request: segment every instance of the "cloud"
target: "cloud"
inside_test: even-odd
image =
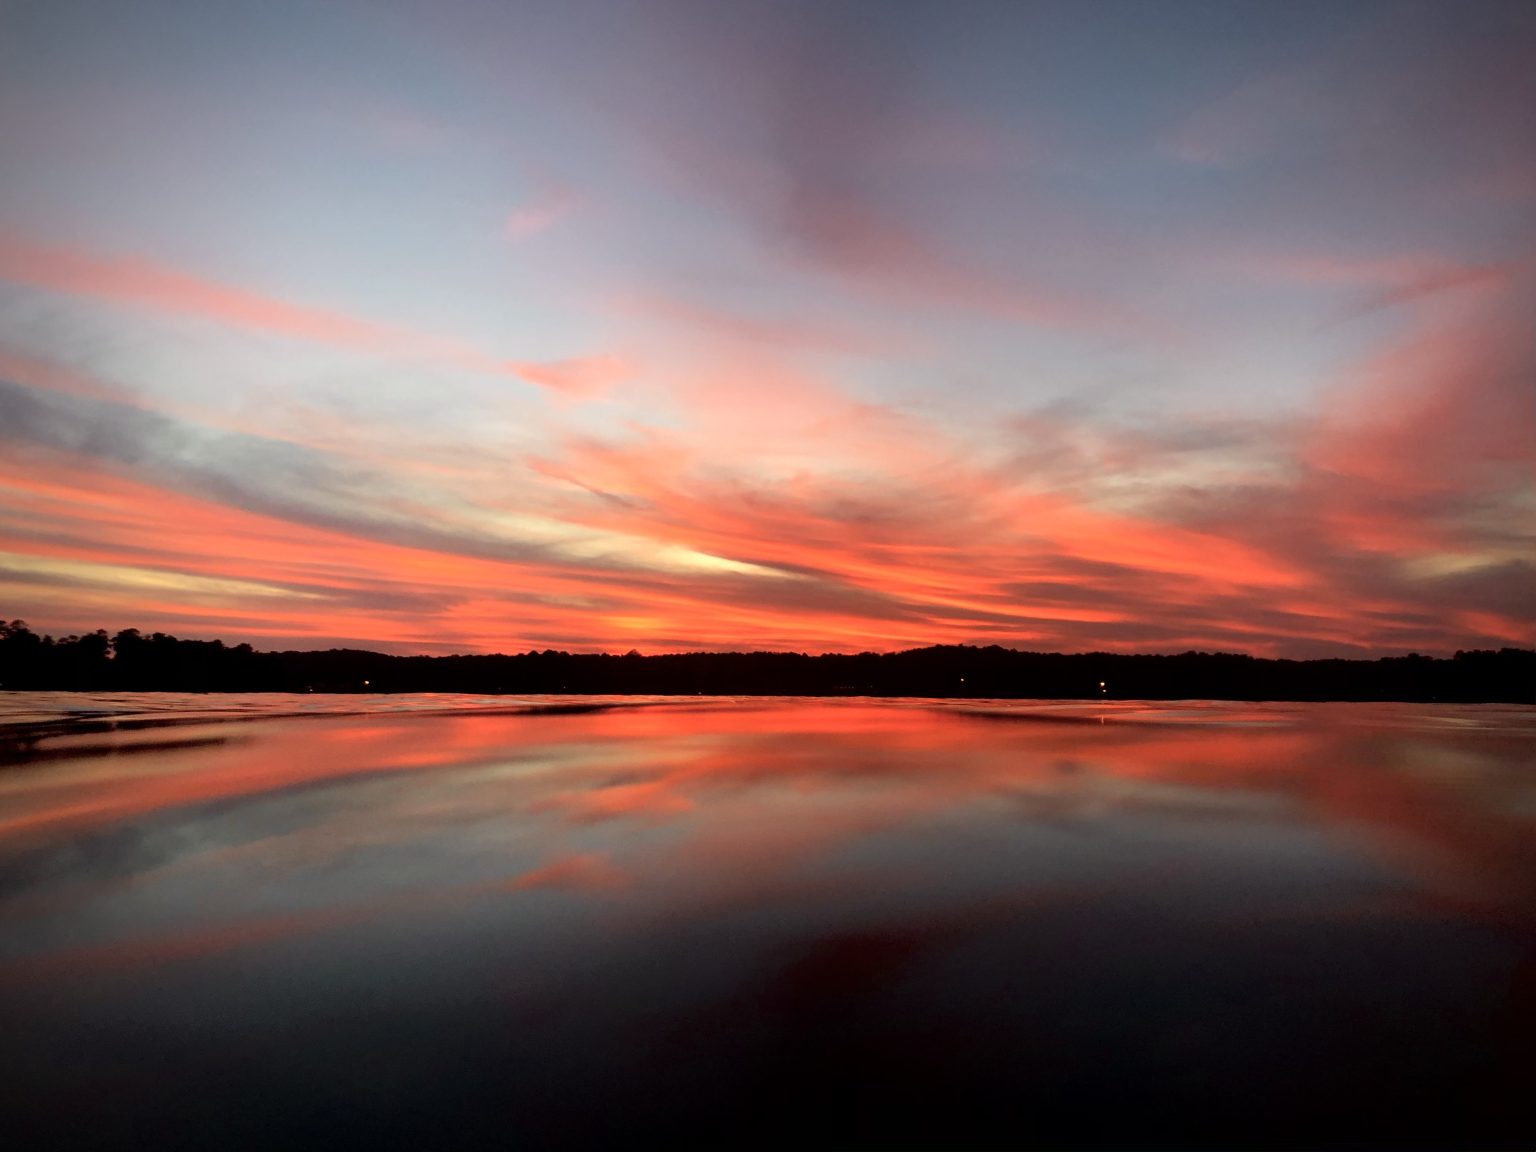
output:
[[[508,213],[503,225],[503,234],[511,241],[521,241],[545,232],[576,210],[581,200],[572,189],[564,185],[552,184],[539,188],[531,198]]]
[[[1527,320],[1536,302],[1536,278],[1529,273],[1506,291],[1502,282],[1484,283],[1478,292],[1461,296],[1420,317],[1394,346],[1371,356],[1356,368],[1344,389],[1325,410],[1305,457],[1316,467],[1411,495],[1429,492],[1488,492],[1529,479],[1536,470],[1536,389],[1530,386],[1536,367],[1536,336]]]
[[[588,398],[598,395],[631,378],[635,367],[628,361],[617,356],[597,355],[545,362],[514,362],[508,365],[519,377],[570,398]]]
[[[560,856],[537,868],[521,875],[508,883],[510,889],[520,891],[537,890],[600,891],[628,886],[631,878],[602,854],[581,853]]]
[[[560,573],[652,572],[670,575],[727,572],[739,576],[774,576],[680,547],[663,547],[620,533],[594,531],[525,512],[514,516],[498,511],[490,500],[470,505],[435,487],[408,484],[386,471],[295,444],[242,433],[211,430],[127,404],[36,390],[0,380],[0,439],[37,474],[45,474],[51,462],[70,461],[83,477],[94,478],[95,467],[116,468],[161,488],[209,497],[227,508],[355,538],[458,559],[467,566],[470,558]],[[483,585],[491,589],[507,581],[505,570]],[[561,585],[567,593],[583,585]]]
[[[1536,450],[1536,340],[1524,318],[1536,308],[1536,287],[1519,264],[1456,278],[1454,287],[1417,293],[1398,339],[1352,366],[1315,412],[1278,419],[1172,416],[1119,419],[1090,405],[1058,405],[1026,413],[990,433],[948,434],[897,413],[807,392],[818,408],[797,427],[805,450],[794,470],[765,475],[766,422],[755,412],[753,359],[737,363],[732,398],[748,405],[736,467],[712,424],[706,450],[686,429],[619,440],[573,439],[541,460],[540,470],[574,485],[564,516],[802,575],[798,583],[752,589],[753,603],[722,605],[718,621],[734,635],[758,634],[790,615],[795,636],[830,647],[995,639],[1044,647],[1223,647],[1291,654],[1528,643],[1536,633],[1528,598],[1509,595],[1531,550]],[[1405,261],[1359,279],[1419,278],[1423,265]],[[1497,590],[1500,609],[1479,612],[1478,588]]]
[[[408,648],[500,647],[888,649],[944,641],[1075,649],[1222,648],[1291,654],[1527,642],[1536,624],[1518,588],[1532,544],[1529,517],[1536,425],[1527,383],[1536,354],[1525,324],[1532,285],[1513,274],[1422,297],[1395,343],[1352,367],[1317,412],[1288,420],[1114,416],[1089,404],[1052,404],[993,427],[943,430],[906,412],[858,401],[778,360],[774,343],[728,333],[685,393],[690,403],[673,426],[564,437],[527,462],[515,493],[405,483],[399,471],[279,441],[210,429],[142,409],[71,375],[55,390],[0,386],[4,434],[27,472],[0,487],[0,550],[75,566],[8,577],[43,609],[68,604],[74,628],[107,604],[120,622],[194,621],[209,634],[323,636]],[[244,582],[294,593],[279,612],[225,584],[180,602],[146,591],[140,573]],[[567,387],[602,387],[622,368],[602,361],[568,368]],[[125,476],[145,485],[130,516]],[[67,480],[52,469],[76,460]]]
[[[1137,311],[1100,294],[1075,293],[1058,278],[1031,272],[1028,259],[994,259],[996,237],[983,249],[954,239],[921,178],[925,168],[965,172],[970,180],[1017,170],[1017,132],[956,108],[933,107],[916,64],[929,31],[907,10],[870,20],[848,5],[792,5],[737,8],[728,19],[706,6],[676,5],[661,23],[665,70],[632,96],[638,135],[692,191],[750,223],[770,260],[824,277],[881,301],[917,308],[967,312],[998,320],[1098,336],[1162,339],[1167,334]],[[1011,188],[1008,232],[1028,232],[1042,206],[1035,198]],[[1053,217],[1041,236],[1063,232],[1063,220]],[[1103,250],[1104,232],[1081,237]]]
[[[1361,646],[1438,649],[1536,641],[1536,602],[1509,592],[1536,548],[1536,343],[1527,318],[1536,307],[1536,281],[1528,275],[1490,279],[1466,290],[1423,299],[1393,343],[1362,358],[1341,379],[1295,436],[1291,468],[1284,475],[1228,490],[1168,494],[1159,508],[1164,517],[1291,558],[1315,578],[1306,595],[1276,598],[1272,604],[1342,622]]]
[[[99,256],[69,248],[40,245],[12,236],[0,236],[0,276],[12,281],[67,294],[98,298],[174,313],[206,317],[235,327],[328,344],[382,351],[417,342],[434,347],[434,341],[337,312],[300,305],[211,281],[137,257]]]
[[[1330,200],[1333,214],[1361,209],[1402,213],[1463,198],[1488,187],[1517,187],[1529,176],[1536,125],[1536,78],[1528,64],[1536,43],[1536,22],[1526,4],[1482,4],[1472,18],[1448,20],[1437,6],[1389,6],[1361,13],[1348,29],[1331,36],[1321,48],[1259,76],[1244,76],[1211,96],[1165,132],[1160,143],[1167,152],[1194,165],[1262,172],[1265,190],[1299,208]]]
[[[1345,290],[1357,295],[1350,315],[1418,303],[1446,293],[1487,288],[1498,290],[1513,289],[1536,265],[1536,260],[1529,256],[1490,261],[1426,254],[1357,256],[1333,252],[1250,250],[1210,257],[1206,262],[1218,272],[1236,272],[1257,280]]]
[[[481,492],[473,504],[433,486],[405,484],[395,472],[282,441],[201,427],[124,403],[0,383],[0,431],[13,467],[0,473],[0,548],[34,560],[0,579],[40,625],[64,612],[76,631],[92,615],[154,627],[195,627],[229,637],[282,635],[433,648],[499,646],[512,635],[531,646],[622,646],[675,629],[684,646],[709,645],[696,624],[703,606],[714,601],[749,604],[764,598],[753,589],[794,578],[782,570],[699,551],[683,541],[560,519],[552,492]],[[298,602],[278,613],[241,591],[240,582],[291,594]],[[174,598],[175,587],[193,585],[210,595]]]
[[[1313,125],[1324,122],[1329,115],[1338,113],[1319,84],[1303,74],[1277,73],[1242,81],[1234,88],[1203,104],[1164,137],[1163,146],[1180,159],[1199,166],[1226,167],[1272,158],[1275,153],[1303,146]]]
[[[0,279],[61,293],[149,309],[166,314],[203,318],[234,328],[384,356],[418,358],[489,376],[513,376],[572,395],[575,379],[591,379],[597,366],[619,364],[617,357],[595,356],[554,364],[532,364],[498,357],[459,341],[401,327],[372,322],[340,312],[302,305],[213,281],[136,257],[103,256],[63,247],[39,245],[13,236],[0,235]]]

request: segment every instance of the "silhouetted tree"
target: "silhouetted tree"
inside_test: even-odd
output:
[[[110,637],[103,631],[57,639],[35,634],[19,619],[0,625],[0,685],[8,688],[215,691],[425,691],[486,693],[840,695],[995,698],[1388,700],[1536,702],[1536,652],[1515,649],[1459,651],[1449,660],[1413,654],[1376,660],[1268,660],[1235,653],[1186,652],[1176,655],[1061,654],[1017,651],[996,646],[944,645],[892,653],[810,655],[784,652],[588,655],[547,649],[512,655],[404,657],[354,650],[255,652],[250,645],[190,640],[128,628]]]

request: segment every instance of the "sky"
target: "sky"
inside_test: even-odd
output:
[[[1536,645],[1536,4],[1515,3],[985,2],[305,2],[0,0],[0,614],[57,634],[129,627],[278,648],[362,647],[395,652],[882,650],[955,642],[1074,652],[1221,650],[1297,658]]]

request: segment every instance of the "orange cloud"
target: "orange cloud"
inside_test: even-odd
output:
[[[613,356],[599,355],[546,362],[515,362],[508,364],[512,371],[521,378],[572,398],[589,397],[630,379],[635,368],[626,360]]]
[[[1517,591],[1519,551],[1518,496],[1531,475],[1532,413],[1518,382],[1536,355],[1510,283],[1493,280],[1427,301],[1402,342],[1354,370],[1318,415],[1263,441],[1280,467],[1227,489],[1177,479],[1180,445],[1201,445],[1203,425],[1122,431],[1101,416],[1019,419],[1008,424],[1009,453],[997,452],[997,437],[941,429],[913,414],[862,402],[793,362],[793,348],[729,332],[665,379],[672,427],[554,440],[539,458],[495,462],[501,482],[486,484],[487,451],[471,444],[405,496],[366,485],[341,491],[359,512],[293,524],[277,503],[254,513],[164,486],[193,486],[180,475],[51,450],[0,465],[0,554],[0,588],[36,625],[62,629],[132,625],[264,643],[356,644],[405,650],[784,648],[799,650],[891,649],[940,642],[996,642],[1028,647],[1115,650],[1238,648],[1269,654],[1368,645],[1447,650],[1483,640],[1520,644],[1533,630]],[[489,548],[473,526],[506,522],[509,541],[532,512],[540,522],[585,533],[574,548]],[[569,366],[515,364],[555,388],[602,388],[625,365],[595,357]],[[30,380],[82,401],[123,401],[91,381],[23,366]]]
[[[626,887],[630,881],[630,877],[602,854],[581,853],[561,856],[540,867],[523,874],[508,883],[509,889],[520,891],[545,889],[591,891]]]

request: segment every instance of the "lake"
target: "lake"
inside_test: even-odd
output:
[[[1507,706],[647,698],[3,694],[0,701],[0,1129],[7,1147],[667,1147],[1536,1146],[1536,708]]]

